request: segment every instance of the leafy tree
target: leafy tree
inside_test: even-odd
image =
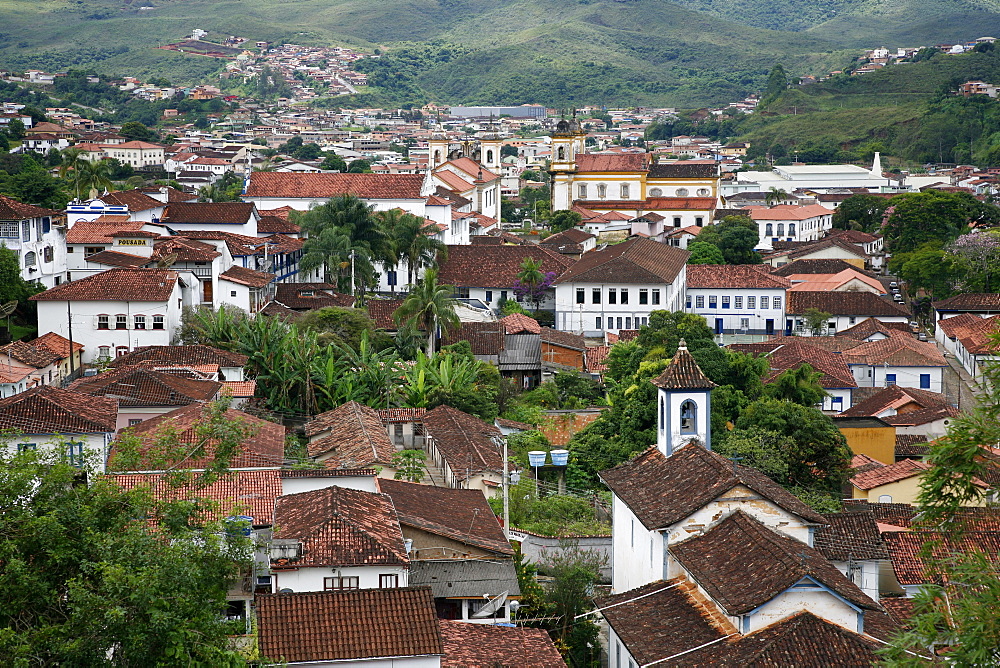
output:
[[[425,220],[415,215],[403,212],[397,208],[389,211],[377,212],[375,215],[386,235],[391,239],[392,253],[394,264],[404,259],[407,264],[407,285],[412,285],[416,276],[422,268],[436,265],[447,257],[447,247],[442,241],[431,235],[425,227]]]
[[[921,558],[928,567],[929,581],[914,597],[914,612],[909,621],[908,629],[897,636],[883,654],[885,665],[896,667],[936,665],[925,648],[939,649],[951,665],[974,666],[996,665],[1000,634],[996,605],[1000,597],[1000,571],[992,556],[976,550],[954,548],[973,527],[967,525],[965,507],[983,505],[986,492],[980,485],[979,480],[988,479],[995,466],[984,454],[983,445],[1000,441],[1000,369],[994,364],[985,370],[984,394],[975,408],[953,419],[946,435],[935,441],[925,461],[931,465],[920,481],[918,521],[912,529],[927,532],[928,539],[921,552]]]
[[[40,284],[34,281],[26,281],[21,278],[20,261],[18,253],[6,247],[6,245],[0,244],[0,304],[4,304],[10,301],[16,301],[26,306],[29,297],[44,290]]]
[[[981,202],[968,193],[950,193],[932,189],[921,193],[904,193],[891,199],[892,207],[883,229],[887,250],[892,253],[910,252],[928,242],[953,240],[973,223],[995,226],[1000,222],[1000,209],[994,205]]]
[[[688,249],[691,254],[688,260],[687,264],[701,264],[720,265],[725,264],[725,259],[720,249],[715,244],[701,241],[694,241],[689,244]]]
[[[123,124],[119,134],[127,139],[131,141],[144,141],[149,142],[155,140],[155,135],[147,126],[140,122],[134,121],[130,121]]]
[[[440,329],[442,333],[460,327],[460,320],[455,310],[456,302],[453,297],[454,286],[437,283],[437,269],[430,268],[426,271],[424,277],[417,282],[394,315],[397,324],[407,322],[413,326],[423,328],[427,335],[427,355],[434,355],[436,335]]]
[[[851,454],[845,439],[830,418],[817,409],[788,401],[769,398],[764,398],[747,405],[735,423],[736,430],[758,429],[775,433],[789,439],[785,451],[788,462],[788,483],[808,489],[821,489],[831,493],[838,493],[848,474]]]
[[[418,449],[406,449],[398,452],[392,457],[391,464],[396,470],[394,478],[397,480],[405,480],[410,482],[419,483],[423,480],[427,473],[425,461],[426,461],[426,453]]]
[[[787,89],[788,85],[788,76],[780,62],[774,66],[770,71],[764,91],[762,103],[773,101]]]
[[[202,500],[161,501],[145,487],[123,492],[111,479],[91,477],[90,484],[81,484],[81,471],[69,465],[59,452],[26,451],[9,455],[6,447],[0,450],[0,583],[0,652],[8,665],[148,666],[153,665],[209,665],[235,668],[246,664],[247,657],[230,649],[227,624],[223,615],[228,587],[251,561],[252,547],[241,531],[204,519],[213,506]]]
[[[786,455],[794,450],[794,446],[787,437],[772,431],[755,428],[735,431],[724,438],[713,442],[713,450],[726,457],[736,460],[742,465],[754,468],[780,484],[786,485],[789,481],[789,462]]]
[[[788,194],[785,190],[776,188],[772,186],[765,195],[765,204],[769,208],[781,203],[788,199]]]
[[[946,298],[952,294],[954,285],[962,274],[956,263],[956,259],[944,251],[938,242],[926,243],[912,252],[895,254],[890,260],[890,269],[904,279],[913,291],[924,290],[934,299]]]
[[[606,558],[594,551],[575,547],[570,543],[561,550],[551,552],[539,566],[541,571],[551,576],[552,580],[546,591],[546,598],[552,606],[554,615],[560,618],[558,626],[550,631],[557,643],[567,647],[567,658],[570,665],[589,668],[600,667],[599,629],[595,623],[586,619],[577,621],[576,617],[591,607],[591,594],[593,587],[600,579],[600,571],[606,564]]]
[[[813,334],[817,334],[826,327],[829,320],[832,317],[830,313],[814,308],[809,308],[804,311],[803,316],[804,321]]]
[[[371,173],[371,165],[367,160],[357,159],[350,163],[347,170],[348,173]]]
[[[7,134],[12,138],[18,140],[23,139],[26,135],[26,129],[24,123],[18,118],[14,118],[8,124],[6,130]]]
[[[549,224],[552,232],[559,232],[574,228],[579,225],[582,220],[582,215],[577,212],[565,210],[560,210],[552,213]]]
[[[375,323],[365,310],[360,309],[335,307],[326,307],[307,312],[296,323],[301,330],[317,333],[317,341],[322,345],[338,345],[347,346],[355,350],[359,348],[363,335],[368,334],[370,338],[374,333],[376,328]],[[387,343],[383,341],[379,347],[385,347]]]
[[[576,372],[566,371],[560,371],[555,376],[553,381],[558,391],[559,399],[564,405],[572,399],[580,400],[586,404],[603,401],[604,397],[604,390],[600,382]]]
[[[347,172],[347,163],[339,155],[333,154],[327,154],[320,166],[320,169],[343,172]]]
[[[763,261],[760,256],[754,249],[759,242],[759,229],[757,223],[747,216],[725,216],[719,224],[703,228],[699,234],[695,243],[709,243],[718,247],[722,254],[727,264],[759,264]]]
[[[889,199],[869,194],[856,194],[845,199],[834,212],[832,218],[834,228],[841,229],[852,229],[856,227],[863,231],[873,233],[880,230],[886,210],[890,207]]]
[[[0,132],[0,153],[4,153],[9,152],[10,148],[10,143],[7,136],[4,133]]]
[[[4,174],[0,173],[0,191],[22,202],[54,209],[64,209],[69,199],[64,189],[64,183],[59,179],[52,176],[35,162],[31,161],[19,173],[15,174],[8,179],[3,178]]]
[[[803,364],[796,368],[784,371],[764,387],[764,395],[770,398],[790,401],[804,406],[811,407],[821,403],[828,393],[819,385],[819,380],[822,374],[813,370],[810,364]]]

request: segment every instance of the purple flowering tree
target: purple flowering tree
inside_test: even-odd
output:
[[[1000,268],[1000,235],[993,231],[964,233],[945,248],[947,253],[961,262],[964,268],[962,286],[965,290],[973,292],[990,292],[992,288],[992,278]]]
[[[541,261],[528,257],[521,263],[521,268],[512,289],[519,301],[526,300],[532,304],[537,312],[540,303],[544,300],[556,277],[555,272],[541,272]]]

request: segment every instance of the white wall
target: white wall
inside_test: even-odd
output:
[[[608,668],[635,668],[638,664],[633,658],[624,644],[615,632],[609,625],[608,664]]]
[[[879,586],[880,568],[881,560],[866,560],[862,561],[855,561],[854,564],[858,569],[852,579],[849,562],[832,561],[833,565],[856,584],[868,596],[877,601],[879,598]]]
[[[49,451],[63,447],[63,443],[78,442],[84,443],[84,453],[87,459],[87,463],[93,465],[98,473],[104,473],[109,449],[109,444],[113,434],[109,432],[103,433],[79,434],[22,434],[14,438],[7,439],[6,445],[8,452],[12,454],[18,452],[18,444],[35,444],[35,449],[41,451]]]
[[[332,487],[340,487],[375,493],[377,491],[374,476],[318,476],[309,478],[301,477],[282,477],[282,495],[294,494]]]
[[[761,334],[767,331],[767,319],[772,321],[773,333],[778,334],[785,329],[786,322],[785,309],[787,304],[785,289],[741,289],[719,288],[694,288],[688,287],[686,291],[685,311],[703,316],[710,327],[717,331],[716,319],[722,319],[723,333],[744,333]],[[760,308],[763,298],[767,300],[768,308]],[[724,308],[724,297],[729,297],[728,308]],[[779,308],[774,308],[774,298],[779,299]],[[754,309],[749,307],[751,297],[754,302]],[[747,322],[749,328],[743,328],[743,320]],[[710,307],[714,301],[715,307]]]
[[[364,666],[364,668],[441,668],[441,656],[413,656],[411,657],[377,658],[367,659],[356,659],[337,661],[322,661],[294,662],[270,665],[274,666],[309,666],[309,668],[347,668],[357,666]]]
[[[836,596],[820,588],[789,590],[776,596],[754,613],[744,618],[741,631],[747,633],[761,629],[805,610],[825,620],[856,632],[861,632],[859,621],[860,616],[859,612]],[[753,576],[748,572],[748,578]]]
[[[649,314],[654,310],[681,311],[683,293],[686,280],[686,270],[682,270],[671,284],[650,284],[646,285],[618,283],[603,284],[589,283],[562,283],[556,286],[555,305],[556,314],[555,328],[563,331],[582,332],[587,336],[601,336],[607,331],[616,332],[622,329],[637,329],[648,322]],[[577,304],[577,289],[584,289],[584,304]],[[646,304],[640,304],[640,290],[646,290],[649,297]],[[617,294],[616,304],[609,304],[609,292],[612,288]],[[593,289],[601,289],[600,303],[594,304]],[[623,289],[628,292],[628,304],[621,304],[620,296]],[[660,304],[653,304],[653,290],[659,290]],[[601,319],[600,329],[597,326],[597,318]],[[609,326],[609,317],[614,319]],[[619,317],[622,322],[618,324]]]
[[[661,388],[657,391],[657,448],[668,456],[694,439],[699,440],[710,449],[711,430],[710,425],[711,405],[710,392],[705,391],[669,392]],[[681,407],[684,402],[689,400],[695,403],[694,423],[689,430],[681,430]]]
[[[328,567],[307,567],[294,570],[271,570],[275,580],[274,591],[279,591],[283,589],[290,589],[294,592],[324,592],[324,578],[334,576],[359,577],[359,589],[379,589],[379,574],[394,574],[398,575],[399,588],[408,586],[409,569],[399,565],[388,566],[351,566],[334,568]]]
[[[617,497],[613,495],[612,508],[612,561],[613,565],[612,574],[613,592],[618,593],[631,590],[641,586],[664,578],[664,559],[662,535],[658,532],[647,530],[626,504]]]
[[[911,367],[876,365],[850,364],[849,366],[859,387],[886,387],[888,383],[885,376],[895,374],[895,384],[901,387],[923,389],[938,393],[943,393],[943,367]],[[930,387],[920,388],[920,375],[929,375]]]

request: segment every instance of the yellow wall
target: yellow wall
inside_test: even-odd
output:
[[[891,503],[915,504],[920,491],[919,484],[922,476],[915,475],[908,478],[876,487],[866,491],[854,488],[854,498],[866,499],[871,503],[878,503],[881,496],[886,495],[891,496]],[[974,503],[969,503],[964,505],[980,507],[985,505],[984,500]]]
[[[847,440],[849,446],[854,454],[864,454],[884,464],[889,465],[895,463],[895,427],[869,427],[861,428],[843,427],[839,429]]]

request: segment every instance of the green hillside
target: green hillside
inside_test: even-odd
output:
[[[985,96],[959,97],[953,94],[958,84],[970,80],[1000,81],[1000,51],[954,56],[938,55],[928,61],[891,67],[863,76],[839,76],[818,84],[792,87],[769,104],[761,112],[743,120],[735,133],[755,146],[755,152],[768,152],[791,156],[797,151],[831,160],[862,159],[876,149],[901,163],[944,162],[976,162],[980,164],[1000,164],[1000,104]]]
[[[14,69],[88,67],[107,73],[163,76],[178,83],[198,82],[219,69],[222,63],[206,57],[184,56],[154,47],[182,38],[195,28],[275,42],[351,45],[407,55],[393,62],[396,71],[382,70],[382,82],[369,92],[370,99],[433,98],[440,102],[501,103],[543,102],[554,106],[580,102],[615,104],[663,104],[689,107],[728,101],[759,88],[772,64],[783,61],[792,74],[816,73],[848,63],[847,46],[879,43],[902,30],[935,35],[934,41],[975,38],[986,32],[1000,33],[999,0],[906,0],[891,6],[881,0],[826,0],[820,4],[789,0],[683,0],[535,0],[0,0],[0,66]]]

